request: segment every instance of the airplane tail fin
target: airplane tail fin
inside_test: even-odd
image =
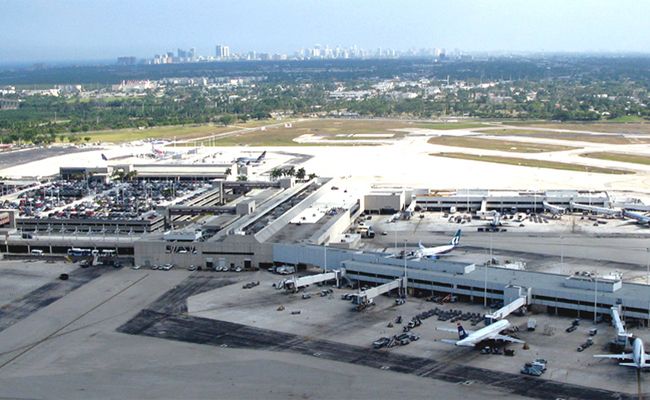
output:
[[[462,231],[460,229],[458,230],[457,230],[450,243],[451,245],[455,246],[459,245]]]
[[[459,323],[457,328],[458,330],[459,339],[461,340],[466,338],[468,335],[467,333],[461,324]]]
[[[419,241],[418,246],[421,250],[426,248],[424,247],[426,246],[422,246],[424,245],[420,242],[422,241]]]
[[[265,150],[257,159],[257,160],[255,161],[260,162],[265,158],[266,152]]]
[[[108,161],[108,160],[107,156],[103,153],[102,152],[101,156],[104,161]]]

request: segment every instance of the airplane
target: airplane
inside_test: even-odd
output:
[[[419,259],[420,258],[436,258],[449,252],[459,245],[460,241],[461,233],[460,229],[456,231],[456,232],[448,245],[444,245],[432,247],[426,248],[428,247],[423,246],[421,242],[419,242],[419,249],[415,251],[415,257]]]
[[[524,341],[505,335],[500,334],[500,332],[512,326],[509,321],[502,319],[476,331],[468,331],[464,329],[460,323],[458,323],[457,330],[446,328],[437,328],[437,330],[452,332],[457,332],[459,336],[459,340],[447,339],[441,339],[442,342],[462,347],[475,347],[475,345],[483,341],[490,340],[500,340],[515,343],[525,343]]]
[[[650,368],[650,363],[647,362],[647,358],[648,354],[644,352],[644,348],[643,341],[639,338],[634,338],[633,344],[632,353],[624,353],[616,355],[594,355],[595,358],[602,358],[624,360],[630,360],[633,362],[622,362],[618,364],[621,366],[634,367],[638,369],[646,368]]]
[[[399,212],[394,214],[388,219],[388,221],[386,222],[391,223],[395,222],[401,218],[401,212]]]
[[[638,224],[646,225],[650,225],[650,217],[643,215],[639,213],[629,211],[623,208],[622,213],[623,217],[628,218],[634,219],[636,220]]]
[[[266,151],[264,151],[257,157],[238,157],[235,161],[237,164],[244,165],[259,164],[264,160],[266,155]]]

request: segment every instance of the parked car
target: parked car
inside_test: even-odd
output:
[[[373,348],[378,349],[382,348],[388,345],[391,340],[390,338],[386,337],[381,337],[381,338],[373,342]]]

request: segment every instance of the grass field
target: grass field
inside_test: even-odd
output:
[[[507,140],[490,139],[477,137],[465,136],[442,136],[429,139],[428,143],[432,144],[459,147],[483,149],[523,153],[535,153],[561,151],[576,149],[576,147],[558,145],[529,143]]]
[[[496,163],[528,167],[553,169],[586,172],[590,172],[608,174],[632,174],[635,172],[617,169],[587,166],[583,165],[558,162],[539,160],[534,160],[512,157],[488,156],[484,156],[461,153],[431,153],[431,156],[452,158],[469,160]]]
[[[269,120],[264,121],[252,121],[231,126],[225,126],[209,124],[197,125],[179,125],[154,127],[140,130],[136,128],[114,130],[98,131],[93,131],[77,134],[81,137],[91,137],[91,142],[108,142],[115,143],[141,140],[151,138],[172,140],[175,138],[179,140],[189,139],[236,130],[243,128],[254,127],[266,124],[272,124],[276,122]]]
[[[553,131],[544,131],[525,129],[506,129],[488,129],[478,130],[474,131],[487,135],[496,136],[520,136],[550,139],[573,141],[610,144],[637,144],[650,143],[650,137],[646,138],[632,138],[621,135],[613,134],[608,135],[581,133],[577,133]],[[540,127],[548,127],[545,125],[540,125]],[[569,129],[567,126],[562,129]]]
[[[595,152],[591,153],[585,153],[580,155],[583,157],[592,158],[606,160],[615,161],[638,164],[645,165],[650,165],[650,156],[637,154],[628,154],[612,152]]]
[[[523,128],[528,127],[532,127],[554,129],[560,129],[609,133],[632,134],[650,134],[650,121],[645,121],[638,117],[622,117],[618,120],[611,120],[611,122],[603,122],[585,123],[573,122],[559,123],[555,122],[541,123],[511,123],[511,125],[521,126]]]
[[[391,129],[405,128],[414,125],[408,122],[375,120],[347,120],[320,119],[295,122],[291,128],[279,127],[268,128],[264,131],[255,131],[226,136],[213,140],[210,144],[217,146],[319,146],[327,145],[336,146],[365,145],[372,145],[374,144],[361,142],[357,143],[339,143],[343,140],[355,141],[373,139],[366,137],[347,136],[361,134],[393,134],[395,138],[402,137],[403,133],[391,131]],[[319,143],[296,143],[294,139],[306,134],[322,137],[323,141]],[[346,136],[336,136],[345,134]]]
[[[482,128],[486,127],[486,125],[478,122],[461,122],[457,123],[418,123],[416,126],[420,128],[439,130],[469,129]]]

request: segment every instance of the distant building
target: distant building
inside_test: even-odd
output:
[[[223,45],[217,45],[215,54],[217,59],[220,60],[226,60],[230,58],[230,51],[229,46]]]
[[[117,60],[117,64],[120,65],[135,65],[136,63],[136,57],[130,56],[124,56],[122,57],[118,57]]]
[[[131,80],[129,81],[123,81],[119,84],[115,84],[110,87],[113,92],[140,92],[156,88],[156,83],[148,80]]]
[[[0,110],[14,110],[18,109],[19,105],[19,100],[11,99],[4,99],[0,98]]]

